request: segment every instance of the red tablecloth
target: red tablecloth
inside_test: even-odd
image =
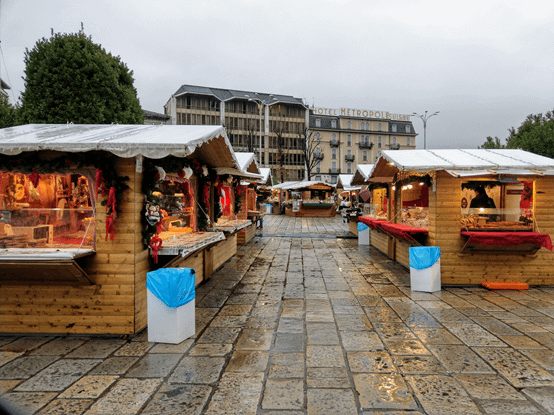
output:
[[[361,216],[359,217],[358,218],[358,222],[361,222],[369,226],[370,228],[375,229],[379,228],[379,224],[387,221],[383,219],[378,219],[367,217]]]
[[[470,237],[466,243],[479,245],[502,246],[509,246],[521,244],[534,244],[543,247],[553,252],[553,247],[551,239],[549,235],[535,232],[485,232],[465,231],[461,231],[461,235]]]
[[[426,229],[418,228],[411,227],[407,225],[392,223],[388,222],[380,223],[381,230],[382,229],[389,234],[399,238],[408,239],[414,239],[413,237],[416,235],[428,235],[428,231]]]

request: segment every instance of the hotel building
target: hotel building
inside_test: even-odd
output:
[[[409,115],[393,114],[383,111],[377,111],[345,109],[312,108],[310,112],[309,121],[309,140],[314,140],[316,164],[312,170],[312,180],[322,180],[336,185],[339,174],[354,174],[358,164],[371,164],[375,162],[378,154],[381,150],[410,149],[415,149],[416,134]]]
[[[270,167],[278,182],[304,180],[306,175],[304,145],[307,133],[308,141],[315,140],[312,144],[317,144],[313,156],[316,160],[310,179],[336,184],[339,174],[353,174],[358,164],[372,164],[377,158],[377,154],[384,149],[415,149],[415,132],[409,115],[394,114],[383,111],[317,108],[308,109],[302,99],[287,95],[270,94],[190,85],[182,85],[171,97],[164,107],[165,115],[170,117],[169,124],[188,125],[223,125],[235,151],[255,153],[260,167]]]

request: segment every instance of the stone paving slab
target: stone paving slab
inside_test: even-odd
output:
[[[276,415],[323,414],[404,415],[443,414],[553,414],[554,378],[554,287],[533,287],[525,291],[492,291],[477,287],[446,287],[434,293],[411,292],[409,272],[369,246],[358,247],[356,239],[336,239],[332,234],[347,230],[348,225],[330,218],[290,218],[269,215],[264,222],[275,234],[328,235],[325,239],[256,236],[249,244],[239,246],[237,253],[196,290],[196,334],[180,344],[149,343],[147,329],[129,338],[102,336],[0,336],[0,398],[21,403],[30,415],[93,414],[165,415],[188,413],[201,415],[230,414]]]

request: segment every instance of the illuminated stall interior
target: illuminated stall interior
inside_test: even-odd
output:
[[[0,248],[85,248],[94,249],[95,243],[95,215],[93,206],[94,198],[87,178],[79,174],[31,174],[13,173],[0,170]]]

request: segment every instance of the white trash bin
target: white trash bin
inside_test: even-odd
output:
[[[267,204],[266,207],[266,214],[272,214],[272,206],[271,204]]]
[[[179,283],[179,271],[183,272],[191,269],[183,268],[164,268],[147,273],[147,312],[148,334],[148,341],[153,342],[178,344],[195,334],[195,305],[194,292],[192,299],[182,305],[173,308],[157,297],[160,293],[158,288],[167,281],[168,292],[177,294],[177,290],[183,290],[183,285]],[[177,274],[174,276],[169,276],[168,280],[163,280],[164,275],[161,276],[154,274],[162,271]],[[193,269],[190,275],[184,278],[192,278],[192,281],[187,281],[189,292],[191,283],[194,291],[194,271]],[[171,298],[169,304],[177,299]],[[153,280],[158,285],[153,285]]]
[[[411,291],[434,292],[441,291],[440,253],[440,247],[409,247],[410,271]]]
[[[358,227],[358,245],[370,245],[370,227],[365,224],[361,222],[358,222],[357,229]]]

